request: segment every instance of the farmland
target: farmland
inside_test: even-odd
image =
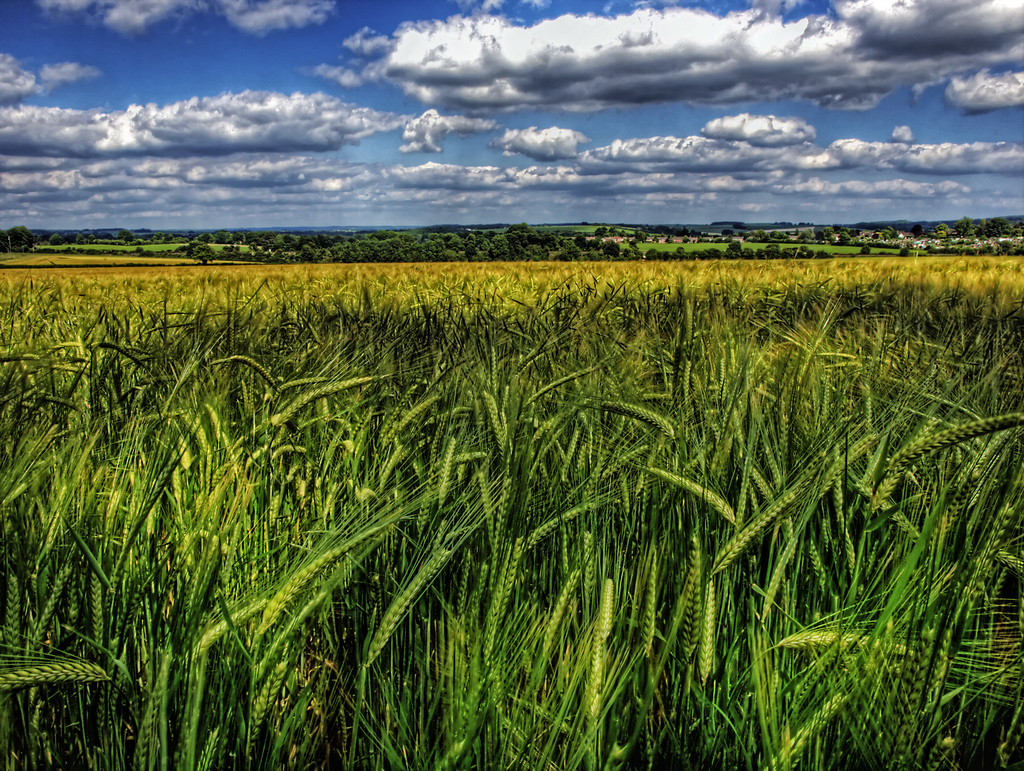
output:
[[[0,746],[6,768],[665,768],[701,769],[996,768],[1022,762],[1024,655],[1024,267],[1016,258],[873,258],[794,261],[238,266],[0,271],[0,622]]]

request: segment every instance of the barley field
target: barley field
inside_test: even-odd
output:
[[[1017,769],[1024,760],[1024,275],[1020,260],[992,258],[867,259],[798,262],[255,267],[0,271],[0,767],[120,769]]]

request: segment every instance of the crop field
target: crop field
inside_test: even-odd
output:
[[[152,253],[140,254],[133,252],[115,255],[98,253],[88,254],[63,253],[54,251],[38,253],[14,253],[0,257],[0,269],[23,267],[65,268],[107,266],[133,266],[146,267],[176,265],[189,266],[197,264],[192,259],[172,255],[156,256]]]
[[[116,769],[977,769],[1021,767],[1024,747],[1024,266],[1012,258],[881,258],[794,261],[178,267],[0,270],[0,767]]]
[[[183,246],[183,244],[173,243],[146,243],[139,246],[116,243],[109,244],[103,243],[99,244],[88,244],[82,245],[70,244],[54,246],[50,245],[41,248],[53,253],[73,252],[78,251],[102,253],[115,252],[129,252],[135,254],[140,247],[143,253],[149,254],[154,253],[174,252]],[[224,250],[225,244],[209,244],[214,251]],[[248,245],[238,245],[239,252],[245,252],[249,250]]]
[[[711,249],[725,251],[728,245],[724,243],[658,243],[651,242],[638,244],[639,250],[643,252],[653,251],[675,253],[681,250],[686,253]],[[815,253],[816,258],[827,258],[836,254],[849,255],[856,255],[860,253],[861,247],[855,246],[824,245],[811,243],[807,245],[810,250]],[[765,248],[768,244],[751,242],[741,244],[743,249],[752,251]],[[893,256],[898,254],[899,249],[892,249],[872,248],[872,253]],[[775,244],[781,249],[798,249],[802,245],[795,242],[779,242]]]

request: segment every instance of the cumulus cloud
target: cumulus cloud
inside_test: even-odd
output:
[[[815,177],[805,180],[781,183],[773,186],[773,193],[784,195],[805,194],[852,197],[892,199],[914,199],[947,197],[955,195],[968,195],[972,189],[965,185],[948,180],[936,183],[899,179],[876,181],[852,180],[832,182]]]
[[[923,181],[899,178],[883,180],[835,180],[776,172],[766,174],[635,171],[588,175],[569,165],[540,165],[524,168],[428,163],[412,166],[356,163],[333,157],[284,156],[268,157],[253,153],[224,158],[205,156],[95,159],[91,160],[22,158],[0,170],[0,206],[17,220],[32,224],[33,211],[59,207],[68,228],[93,219],[101,223],[129,215],[138,223],[148,218],[155,226],[167,227],[167,212],[175,212],[178,223],[265,227],[268,217],[307,221],[315,214],[364,222],[387,211],[389,219],[407,212],[421,220],[456,216],[477,222],[513,208],[531,220],[567,208],[622,219],[626,201],[633,212],[672,211],[675,206],[699,203],[708,216],[724,207],[736,211],[772,211],[772,217],[794,209],[811,210],[827,199],[830,216],[848,200],[868,201],[881,213],[898,204],[905,211],[921,200],[930,212],[942,201],[958,206],[966,197],[979,198],[968,186],[949,180]]]
[[[689,172],[740,171],[756,172],[867,169],[878,171],[899,171],[929,174],[1024,173],[1024,143],[998,142],[923,144],[907,144],[892,142],[869,142],[857,139],[838,140],[823,148],[809,143],[785,147],[759,147],[746,142],[693,136],[679,137],[668,136],[617,140],[606,146],[587,151],[579,156],[580,170],[585,173],[625,172],[632,170]]]
[[[896,125],[893,130],[891,141],[895,143],[911,144],[915,142],[915,138],[910,126],[904,125]]]
[[[218,0],[224,16],[235,26],[247,32],[258,35],[262,35],[274,30],[304,27],[313,24],[321,24],[327,19],[334,7],[334,0],[264,0],[260,3],[249,0]]]
[[[897,87],[936,83],[956,73],[1013,60],[1023,52],[1024,19],[1015,0],[907,0],[895,5],[888,0],[836,0],[832,13],[791,19],[755,8],[718,15],[695,7],[640,8],[622,16],[565,15],[529,25],[487,14],[402,24],[393,35],[390,50],[368,66],[368,74],[388,79],[425,104],[447,104],[466,110],[497,110],[533,106],[580,111],[665,102],[712,104],[800,99],[831,108],[868,109]]]
[[[781,169],[826,169],[837,165],[825,149],[808,144],[780,147],[760,147],[749,143],[698,136],[679,137],[669,136],[616,140],[606,146],[587,151],[579,157],[581,169],[588,173],[604,173],[609,170],[627,171],[633,169],[707,172],[718,171],[737,171],[760,172]]]
[[[388,36],[380,34],[368,27],[364,27],[344,40],[342,44],[348,49],[361,56],[372,58],[382,55],[390,51],[393,46],[393,42]]]
[[[136,35],[145,33],[152,25],[170,17],[199,12],[212,12],[223,16],[236,27],[252,34],[263,35],[270,31],[323,23],[334,9],[334,0],[35,0],[44,10],[62,14],[83,14],[123,34]]]
[[[0,53],[0,105],[17,104],[27,97],[39,92],[41,88],[37,82],[34,74],[23,69],[19,61],[11,55]]]
[[[552,127],[539,130],[532,126],[527,129],[507,129],[503,136],[492,141],[489,146],[502,150],[505,156],[520,154],[539,161],[549,161],[575,158],[578,153],[578,144],[589,143],[590,139],[580,132],[564,128]]]
[[[441,144],[444,138],[453,133],[457,133],[461,136],[494,130],[496,121],[456,115],[452,116],[441,116],[437,110],[431,109],[406,124],[402,136],[404,143],[399,149],[403,153],[421,152],[438,153],[443,152]]]
[[[246,91],[186,100],[167,105],[132,105],[124,111],[110,112],[24,106],[0,109],[0,141],[11,154],[54,156],[182,155],[195,154],[221,155],[239,152],[324,152],[359,143],[366,136],[400,127],[405,117],[348,104],[321,93],[288,95],[270,92]]]
[[[1024,174],[1024,143],[998,142],[919,144],[906,145],[889,142],[868,142],[857,139],[844,139],[831,143],[827,149],[828,156],[841,168],[865,168],[879,170],[895,170],[928,174],[968,174],[985,173]]]
[[[966,78],[953,77],[945,91],[945,97],[948,102],[971,114],[978,114],[1004,108],[1024,105],[1024,72],[1009,72],[999,75],[993,75],[986,69]]]
[[[773,115],[762,116],[743,113],[738,115],[719,118],[708,122],[701,131],[702,136],[722,139],[744,141],[756,146],[765,147],[778,147],[812,141],[816,138],[816,129],[801,118],[779,118]]]
[[[39,72],[44,87],[48,90],[52,90],[63,85],[97,78],[102,75],[101,71],[95,67],[73,62],[66,62],[50,65],[44,65]]]
[[[0,53],[0,106],[18,104],[26,98],[42,91],[51,91],[61,86],[98,77],[103,73],[95,67],[74,62],[67,62],[45,65],[41,68],[38,80],[34,73],[23,69],[19,61],[11,55]]]
[[[331,66],[326,64],[320,64],[308,71],[310,74],[335,83],[343,88],[349,89],[361,86],[364,82],[362,77],[356,72],[348,68],[335,66]]]

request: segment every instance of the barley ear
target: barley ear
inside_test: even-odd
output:
[[[704,612],[702,634],[698,659],[699,671],[702,684],[706,684],[707,680],[711,673],[714,664],[715,620],[715,595],[714,580],[708,581]]]

